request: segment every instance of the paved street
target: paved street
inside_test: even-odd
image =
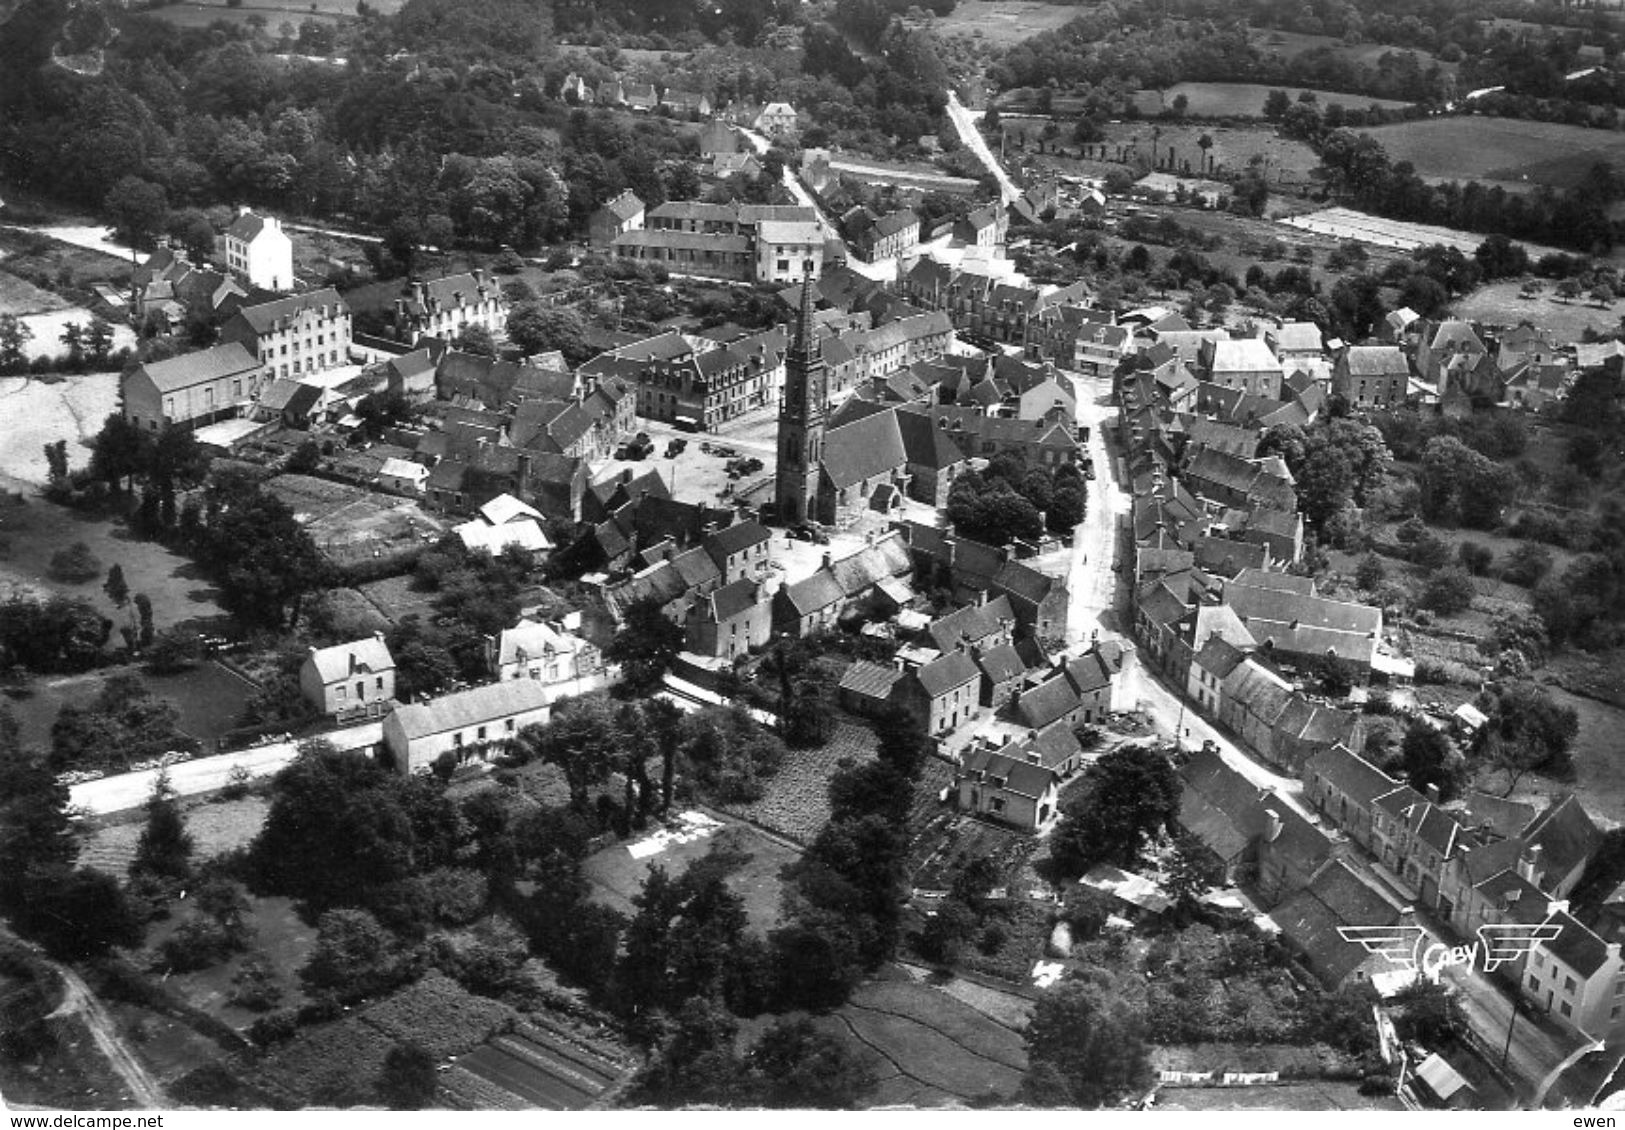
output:
[[[298,742],[290,741],[173,764],[168,769],[171,786],[178,795],[190,795],[217,790],[227,786],[232,771],[241,765],[254,778],[273,775],[296,758]],[[70,792],[72,806],[94,816],[139,807],[149,798],[160,770],[146,770],[106,777],[72,786]],[[382,721],[373,721],[316,735],[342,749],[370,748],[382,742]]]
[[[978,158],[998,180],[1001,192],[1001,203],[1008,205],[1020,196],[1020,191],[1007,173],[993,156],[976,125],[983,112],[969,110],[958,100],[957,93],[952,90],[948,92],[947,111],[957,130],[962,141]]]

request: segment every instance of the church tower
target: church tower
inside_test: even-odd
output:
[[[805,278],[794,339],[786,359],[786,382],[779,413],[775,488],[778,522],[788,527],[817,517],[817,501],[823,455],[827,391],[827,379],[820,342],[814,338],[812,283],[811,276]]]

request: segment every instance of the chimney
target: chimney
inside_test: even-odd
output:
[[[375,630],[372,634],[375,639],[381,643],[384,642],[385,637],[383,632],[380,630]]]
[[[1018,705],[1021,698],[1021,687],[1013,688],[1009,702],[1009,706],[1013,711]]]
[[[1265,813],[1267,821],[1264,837],[1265,841],[1272,843],[1276,841],[1282,832],[1283,824],[1281,817],[1274,809],[1267,809]]]
[[[425,304],[425,288],[422,281],[414,277],[411,281],[411,295],[414,303],[421,306]]]
[[[633,472],[631,468],[626,468],[621,472],[620,481],[623,483],[628,483],[632,481],[633,476]]]
[[[830,552],[827,551],[822,554],[822,568],[826,570],[832,569],[832,556]]]
[[[1441,801],[1441,793],[1437,784],[1430,783],[1426,787],[1426,795],[1428,800],[1437,806]]]
[[[249,206],[239,204],[237,210],[239,217],[250,215],[251,211]]]
[[[985,607],[988,601],[988,590],[984,589],[977,592],[976,607]]]
[[[1532,884],[1538,885],[1538,881],[1541,870],[1542,847],[1538,845],[1533,845],[1518,859],[1517,870],[1519,875]]]

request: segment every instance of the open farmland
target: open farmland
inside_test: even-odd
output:
[[[1080,8],[1037,0],[961,0],[950,15],[917,23],[939,36],[960,36],[977,39],[997,46],[1011,46],[1042,32],[1060,27],[1079,15]]]
[[[1526,321],[1552,332],[1559,341],[1579,341],[1587,327],[1603,333],[1612,333],[1619,325],[1620,311],[1615,305],[1602,306],[1591,300],[1562,301],[1548,294],[1524,298],[1519,282],[1503,282],[1486,285],[1455,301],[1454,308],[1458,318],[1494,325],[1514,325]]]
[[[1562,189],[1575,186],[1597,161],[1625,162],[1625,133],[1553,123],[1475,116],[1451,116],[1386,125],[1363,131],[1379,141],[1393,161],[1411,161],[1420,176],[1436,181],[1474,180],[1522,192],[1541,185]]]
[[[1171,108],[1176,98],[1182,94],[1188,99],[1186,114],[1199,117],[1262,117],[1264,104],[1272,89],[1286,89],[1295,99],[1304,87],[1287,88],[1260,84],[1187,82],[1177,84],[1161,92],[1162,106]],[[1313,90],[1321,106],[1339,102],[1346,108],[1362,109],[1374,105],[1387,109],[1403,109],[1407,103],[1333,91]]]
[[[1285,217],[1279,222],[1302,230],[1324,235],[1340,240],[1353,240],[1381,247],[1404,250],[1435,244],[1456,248],[1471,256],[1487,237],[1483,234],[1436,226],[1387,219],[1343,207],[1332,207],[1310,213]],[[1522,242],[1532,258],[1555,252],[1555,249],[1532,243]]]
[[[818,1025],[843,1039],[866,1061],[879,1080],[870,1101],[879,1106],[906,1104],[936,1106],[988,1099],[1009,1099],[1017,1089],[1028,1062],[1023,1037],[1013,1028],[1005,1027],[978,1010],[930,986],[901,980],[883,980],[863,985],[839,1011]]]
[[[459,1057],[455,1068],[441,1077],[442,1086],[452,1105],[469,1109],[527,1109],[572,1110],[587,1107],[618,1083],[627,1074],[624,1065],[562,1038],[559,1034],[523,1024],[510,1033],[497,1035],[473,1052]]]
[[[230,6],[224,0],[173,4],[153,9],[151,14],[179,27],[206,27],[219,20],[231,23],[246,23],[254,16],[259,16],[270,31],[276,32],[284,22],[295,27],[308,18],[329,22],[356,16],[356,6],[346,0],[311,0],[307,3],[282,5],[250,4]],[[383,15],[394,14],[401,6],[403,0],[369,0],[369,6]]]
[[[1192,170],[1199,172],[1204,155],[1198,141],[1206,135],[1214,143],[1205,155],[1212,163],[1210,174],[1238,173],[1246,169],[1255,157],[1261,159],[1270,184],[1307,184],[1311,171],[1319,167],[1319,159],[1306,143],[1278,136],[1272,127],[1216,127],[1197,124],[1183,125],[1140,121],[1115,124],[1105,128],[1107,155],[1117,157],[1120,149],[1123,160],[1131,162],[1138,153],[1150,160],[1154,141],[1159,162],[1171,152],[1179,163],[1189,162]],[[1154,136],[1153,130],[1160,130],[1160,136]]]
[[[1435,65],[1452,74],[1459,68],[1459,64],[1441,62],[1431,52],[1381,43],[1345,44],[1340,38],[1273,29],[1258,28],[1250,30],[1249,39],[1261,52],[1291,59],[1317,49],[1330,48],[1333,58],[1375,68],[1385,54],[1414,56],[1420,69],[1425,70]]]

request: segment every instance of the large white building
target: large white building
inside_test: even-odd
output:
[[[260,216],[244,208],[226,231],[224,239],[228,267],[232,274],[254,287],[270,291],[289,291],[294,289],[295,281],[291,240],[283,230],[280,221],[273,217]]]
[[[763,220],[758,224],[756,239],[756,280],[765,283],[793,283],[809,277],[820,278],[823,259],[824,238],[818,222]]]
[[[332,287],[241,308],[220,328],[222,342],[237,342],[260,360],[266,376],[293,379],[349,364],[352,335],[350,308]]]
[[[530,724],[546,724],[550,717],[550,690],[541,683],[523,677],[451,694],[424,703],[399,706],[384,719],[383,741],[397,771],[405,775],[428,771],[442,754],[451,753],[461,763],[473,757],[485,758],[494,747],[513,739]]]

